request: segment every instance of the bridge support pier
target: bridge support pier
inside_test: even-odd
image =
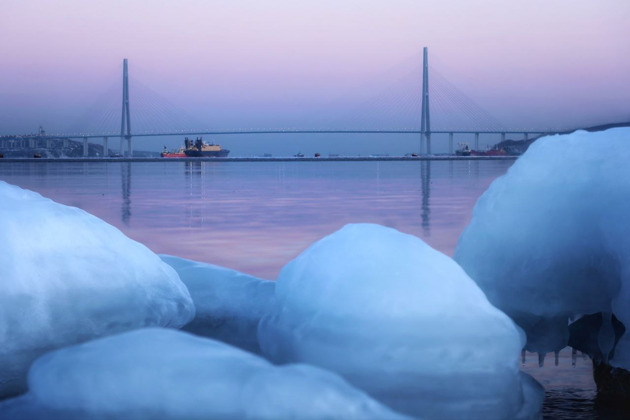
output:
[[[129,156],[130,158],[132,154],[131,137],[130,115],[129,100],[128,73],[128,61],[125,57],[123,61],[123,84],[122,107],[121,130],[121,137],[120,152],[121,156],[124,156],[123,138],[127,138],[128,143],[127,147]]]
[[[501,134],[501,142],[504,142],[506,139],[506,133],[504,132],[502,133]]]
[[[529,133],[525,132],[524,135],[524,139],[527,141],[529,138]]]
[[[449,132],[449,154],[453,155],[453,135],[455,135],[451,132],[450,134]]]
[[[422,91],[421,114],[421,137],[420,154],[423,154],[424,149],[423,144],[423,137],[426,137],[426,153],[431,155],[431,147],[430,132],[431,134],[430,121],[429,96],[429,80],[428,57],[428,51],[427,47],[423,47],[423,80]]]
[[[108,143],[108,138],[109,137],[105,136],[103,138],[103,156],[101,157],[107,157],[109,156]]]
[[[479,134],[477,131],[475,134],[475,150],[479,150]]]
[[[88,141],[87,137],[83,137],[83,157],[87,157],[88,155]]]

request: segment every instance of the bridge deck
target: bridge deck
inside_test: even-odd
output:
[[[420,135],[424,133],[419,130],[245,130],[241,131],[237,130],[208,130],[206,131],[191,131],[131,134],[131,137],[187,136],[202,135],[238,135],[283,134],[415,134]],[[428,134],[529,134],[556,134],[558,131],[532,130],[522,129],[524,130],[497,130],[493,131],[473,130],[433,130]],[[55,134],[55,136],[77,139],[89,138],[101,138],[105,137],[120,138],[120,134],[74,134]]]
[[[464,156],[442,155],[433,155],[429,156],[360,156],[326,157],[231,157],[221,158],[211,157],[205,158],[201,157],[187,158],[163,158],[159,157],[151,158],[116,158],[110,157],[98,158],[94,157],[78,158],[4,158],[0,159],[0,163],[53,162],[57,163],[70,162],[314,162],[318,161],[333,162],[352,162],[375,161],[443,161],[466,160],[515,160],[519,156]]]

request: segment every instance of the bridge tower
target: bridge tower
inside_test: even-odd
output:
[[[123,80],[122,103],[121,133],[120,150],[121,155],[124,155],[123,143],[123,139],[127,140],[128,157],[132,157],[132,141],[130,121],[129,96],[128,71],[128,61],[125,57],[123,61]]]
[[[429,85],[428,62],[428,47],[423,47],[423,77],[422,92],[421,131],[420,154],[423,154],[423,143],[426,138],[426,154],[431,154],[431,136],[430,121],[429,98]]]

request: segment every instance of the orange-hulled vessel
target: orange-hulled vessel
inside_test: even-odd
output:
[[[475,150],[471,150],[470,153],[471,156],[505,156],[508,154],[507,153],[504,149],[500,148],[493,148],[483,151]]]
[[[165,145],[163,152],[162,150],[161,155],[161,157],[166,158],[181,158],[186,157],[185,151],[183,146],[181,146],[179,150],[175,150],[169,151],[168,150]]]

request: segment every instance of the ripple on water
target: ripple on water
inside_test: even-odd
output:
[[[543,407],[543,418],[551,420],[597,419],[600,418],[595,409],[594,399],[595,395],[592,390],[576,389],[557,389],[546,391],[545,399]]]
[[[553,352],[545,358],[543,366],[539,367],[538,355],[528,352],[521,366],[522,371],[532,376],[543,385],[546,393],[542,412],[544,420],[630,420],[630,409],[628,405],[621,406],[598,398],[596,385],[593,379],[591,359],[584,355],[577,357],[573,362],[571,348],[567,347],[559,353],[556,365]]]
[[[545,388],[546,396],[543,405],[543,419],[600,419],[595,410],[596,387],[592,374],[592,364],[590,358],[583,356],[572,359],[572,349],[567,347],[560,351],[556,363],[553,353],[548,354],[544,361],[543,366],[539,366],[539,358],[537,354],[527,352],[521,367],[522,371],[534,377]]]

